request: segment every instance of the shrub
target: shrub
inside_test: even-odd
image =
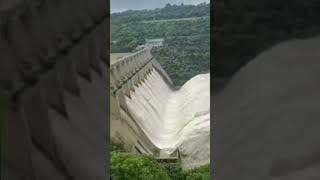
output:
[[[127,179],[134,180],[169,180],[171,179],[167,173],[166,169],[162,166],[154,159],[151,157],[143,155],[137,155],[119,152],[112,152],[111,165],[111,178],[114,180],[129,180]]]
[[[185,180],[185,175],[182,170],[180,163],[173,164],[169,163],[164,163],[163,165],[166,169],[168,173],[168,174],[172,180]]]
[[[210,180],[210,165],[203,166],[187,171],[183,171],[180,163],[158,163],[153,157],[144,155],[139,155],[126,153],[126,152],[122,144],[116,143],[112,143],[111,158],[111,180],[128,180],[126,179],[134,180],[194,180]]]
[[[112,143],[111,146],[111,152],[126,152],[125,148],[124,148],[123,144],[117,143]]]
[[[203,166],[190,170],[186,172],[185,173],[186,180],[209,180],[210,178],[210,165],[206,165],[204,166]]]

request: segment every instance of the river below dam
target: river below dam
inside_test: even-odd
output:
[[[194,77],[187,82],[179,89],[175,90],[163,80],[162,76],[154,69],[150,74],[147,75],[147,80],[130,93],[130,97],[126,97],[126,101],[131,115],[132,115],[144,132],[156,147],[169,154],[173,152],[178,148],[180,152],[182,165],[183,169],[189,169],[198,166],[210,163],[210,73],[198,75]]]

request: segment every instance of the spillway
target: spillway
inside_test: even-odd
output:
[[[168,85],[157,71],[153,70],[150,74],[147,75],[147,79],[137,87],[130,93],[130,97],[125,97],[129,112],[134,118],[144,132],[155,146],[167,153],[171,153],[179,148],[182,159],[182,166],[187,169],[200,165],[208,164],[210,161],[210,79],[210,73],[198,75],[192,78],[177,90],[173,89]]]

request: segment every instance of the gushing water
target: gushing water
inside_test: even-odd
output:
[[[163,151],[171,153],[178,148],[184,157],[182,161],[185,167],[189,167],[209,163],[210,151],[210,74],[197,75],[186,83],[178,90],[172,90],[157,71],[153,70],[151,74],[148,75],[144,83],[135,88],[135,92],[131,92],[131,98],[127,97],[126,100],[130,113],[134,118],[145,133],[149,137],[153,144]]]

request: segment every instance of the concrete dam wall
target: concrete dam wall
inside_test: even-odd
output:
[[[118,76],[111,76],[111,82],[114,82],[114,104],[111,105],[117,108],[113,112],[114,116],[111,119],[111,137],[117,141],[122,141],[127,147],[129,151],[141,153],[152,154],[161,157],[165,155],[169,156],[178,150],[184,168],[189,168],[210,163],[210,149],[210,74],[199,75],[193,78],[178,90],[174,88],[169,78],[156,61],[150,54],[151,49],[147,48],[131,56],[121,59],[118,63],[111,65],[111,73]],[[136,59],[142,60],[141,64]],[[138,66],[132,63],[138,62]],[[118,89],[115,85],[118,84]]]
[[[2,135],[2,159],[1,180],[16,180],[20,179],[31,180],[86,180],[90,179],[103,180],[107,179],[108,175],[107,160],[108,129],[109,75],[108,59],[109,5],[105,0],[1,0],[0,5],[0,52],[1,56],[0,77],[0,88],[9,98],[9,110],[6,114],[7,119],[1,119],[3,128]]]

